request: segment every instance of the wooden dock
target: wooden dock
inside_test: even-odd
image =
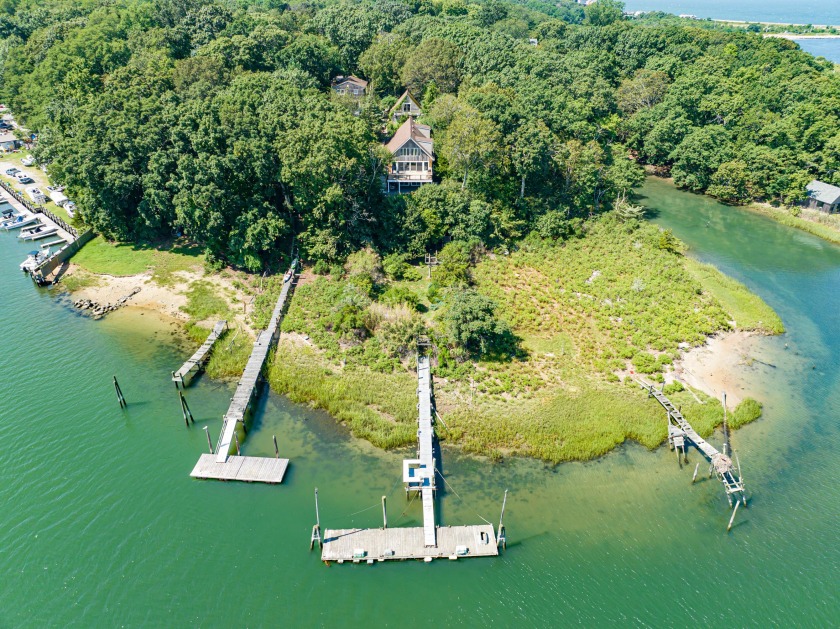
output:
[[[425,546],[432,547],[436,546],[435,531],[434,497],[435,489],[435,462],[433,452],[433,442],[434,434],[432,423],[431,379],[429,356],[419,355],[418,360],[418,435],[419,457],[421,468],[430,472],[425,478],[421,489],[424,523],[424,536]]]
[[[192,356],[182,366],[179,370],[173,373],[172,380],[183,387],[188,385],[192,376],[203,368],[215,343],[227,328],[227,322],[223,320],[217,322],[204,342]]]
[[[289,461],[289,459],[260,457],[234,456],[228,457],[224,463],[218,463],[214,454],[202,454],[190,475],[194,478],[204,479],[225,480],[277,484],[281,483],[285,474]]]
[[[429,357],[418,354],[418,458],[403,460],[403,478],[407,494],[417,492],[422,496],[423,527],[388,528],[383,496],[383,529],[325,529],[321,557],[324,562],[372,563],[393,560],[418,560],[431,561],[437,558],[456,559],[474,557],[498,556],[498,544],[503,543],[502,524],[500,520],[500,535],[497,539],[492,525],[437,526],[435,522],[435,490],[436,462],[434,456],[433,399]],[[320,531],[320,519],[317,515],[317,493],[316,489],[316,531]],[[320,540],[319,534],[313,532],[313,543]]]
[[[746,503],[745,488],[741,475],[740,466],[736,468],[731,459],[726,453],[722,453],[700,436],[685,419],[680,412],[661,391],[657,390],[652,384],[641,383],[642,387],[664,407],[668,415],[669,424],[668,435],[669,443],[676,449],[682,449],[685,453],[685,440],[691,442],[703,455],[710,463],[709,474],[715,473],[723,485],[727,496],[731,501],[732,494],[739,494],[736,498],[736,502],[740,499]]]
[[[421,527],[387,528],[381,529],[350,529],[326,530],[321,560],[328,562],[338,562],[369,563],[393,560],[421,560],[441,558],[452,559],[475,557],[498,556],[498,550],[492,525],[474,525],[472,526],[442,526],[437,529],[437,544],[431,547],[426,544],[425,528]]]
[[[259,333],[250,356],[232,399],[228,410],[224,415],[222,429],[214,451],[217,463],[225,463],[234,445],[234,435],[237,428],[237,424],[245,422],[246,415],[255,396],[264,365],[270,351],[274,346],[280,334],[280,325],[287,297],[294,282],[294,275],[287,273],[280,295],[276,304],[267,328]],[[289,271],[293,271],[296,265],[296,260]]]

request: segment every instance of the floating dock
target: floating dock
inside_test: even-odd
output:
[[[373,529],[350,529],[326,530],[322,554],[322,561],[342,563],[346,561],[355,563],[394,560],[419,560],[443,558],[450,559],[485,556],[498,556],[498,550],[492,525],[477,525],[473,526],[444,526],[437,528],[437,544],[432,546],[426,545],[425,530],[421,527]]]
[[[289,463],[289,459],[260,457],[231,456],[223,463],[218,463],[214,454],[202,454],[191,474],[192,478],[252,482],[259,482],[273,484],[281,483]]]
[[[492,525],[436,526],[434,505],[436,464],[433,452],[434,431],[432,417],[432,383],[428,356],[418,355],[418,458],[403,461],[403,478],[407,495],[418,491],[422,498],[423,527],[388,528],[385,513],[385,500],[383,496],[383,529],[327,529],[324,533],[321,559],[326,562],[371,563],[392,560],[418,560],[431,561],[437,558],[455,559],[472,557],[497,556],[503,528],[500,521],[500,537],[496,537]],[[313,532],[313,540],[320,541],[317,534]]]
[[[228,410],[224,415],[222,427],[216,446],[210,454],[202,454],[191,475],[197,478],[224,480],[240,480],[255,482],[280,483],[289,463],[288,459],[252,457],[229,456],[234,445],[238,455],[239,443],[236,434],[238,423],[245,424],[247,413],[256,394],[265,361],[280,336],[280,327],[287,298],[294,283],[297,260],[294,260],[289,270],[284,277],[284,283],[267,328],[259,333],[243,373],[239,381]],[[253,472],[261,465],[273,472]],[[209,459],[213,459],[214,465],[210,465]]]
[[[184,363],[180,369],[172,374],[172,380],[176,383],[176,387],[180,383],[181,387],[187,386],[191,380],[192,376],[203,368],[215,343],[227,328],[227,322],[223,320],[217,322],[204,342],[192,356]]]

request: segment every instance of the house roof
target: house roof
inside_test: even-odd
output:
[[[431,138],[431,128],[427,126],[415,122],[414,118],[410,116],[399,128],[385,146],[393,155],[404,145],[410,140],[414,141],[429,157],[433,159],[433,142]]]
[[[402,105],[405,100],[410,97],[417,107],[420,108],[420,102],[407,88],[403,94],[399,97],[394,105],[391,109],[392,112]]]
[[[814,179],[806,188],[809,198],[814,199],[821,203],[832,205],[840,202],[840,187],[825,183]]]
[[[338,76],[333,79],[332,84],[332,88],[338,87],[346,83],[355,83],[361,87],[366,89],[368,85],[368,81],[362,79],[353,75],[347,76]]]
[[[0,132],[0,143],[15,141],[19,141],[17,137],[11,132]]]

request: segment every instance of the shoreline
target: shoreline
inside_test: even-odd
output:
[[[731,410],[748,397],[756,398],[759,392],[751,389],[746,376],[755,352],[756,345],[764,335],[749,331],[733,331],[720,333],[708,338],[705,344],[686,351],[680,359],[675,361],[670,380],[666,375],[666,381],[676,380],[721,402],[724,391],[727,396],[727,407]]]
[[[281,374],[272,369],[266,374],[272,391],[292,401],[327,411],[335,422],[350,428],[355,437],[369,442],[375,447],[386,450],[392,446],[375,442],[363,431],[354,430],[352,413],[342,418],[346,406],[359,402],[352,393],[341,405],[339,413],[329,413],[337,391],[348,391],[347,386],[366,388],[370,376],[381,377],[365,370],[348,374],[325,363],[318,348],[299,334],[285,333],[281,341],[297,347]],[[184,311],[192,281],[199,280],[222,286],[227,282],[216,273],[202,275],[179,272],[162,284],[157,282],[152,272],[126,276],[95,274],[80,268],[71,268],[68,278],[77,273],[92,283],[66,292],[72,300],[90,299],[100,303],[113,303],[137,287],[142,289],[125,304],[122,311],[148,312],[179,327],[185,341],[195,341],[195,334],[191,332],[191,324],[203,324]],[[666,383],[677,379],[692,389],[719,400],[721,390],[729,392],[728,405],[731,411],[752,392],[744,385],[745,362],[751,353],[749,345],[760,332],[722,332],[706,340],[704,345],[687,350],[664,375]],[[452,387],[444,378],[440,384],[441,404],[456,403],[447,416],[455,423],[457,437],[448,444],[468,454],[488,456],[532,458],[543,461],[552,460],[534,448],[493,442],[477,448],[470,434],[472,429],[483,430],[465,417],[480,410],[463,406],[458,387]],[[219,352],[215,358],[225,366],[216,372],[214,379],[221,381],[237,378],[241,360],[246,359],[252,348],[246,332],[233,352]],[[394,423],[399,414],[400,403],[393,408],[384,407],[377,393],[369,393],[373,396],[356,409],[365,414],[375,411],[376,419]],[[636,396],[623,391],[624,387],[618,383],[606,385],[602,393],[618,402],[623,397],[628,409],[647,417]],[[551,384],[538,395],[544,402],[575,406],[574,397],[564,387]],[[606,449],[578,452],[565,461],[594,460],[616,449],[625,440],[619,440]],[[408,373],[398,371],[383,377],[392,387],[404,389]],[[329,382],[302,384],[315,373],[330,368]],[[639,441],[647,447],[655,450],[661,443],[658,436],[651,434]],[[684,398],[683,403],[707,404],[692,391],[693,400]],[[562,422],[568,411],[558,408],[553,421]],[[594,406],[588,412],[596,414],[600,398],[583,403]],[[238,314],[245,328],[250,331],[244,315]],[[559,435],[567,429],[558,424]],[[596,386],[589,394],[602,389]],[[546,439],[555,433],[548,431]]]

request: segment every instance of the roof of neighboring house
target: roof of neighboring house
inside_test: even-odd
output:
[[[833,205],[840,202],[840,187],[825,183],[814,179],[806,188],[808,193],[808,197],[822,203]]]
[[[391,139],[387,142],[386,147],[393,155],[407,142],[412,139],[430,158],[434,159],[433,154],[433,142],[431,138],[431,128],[425,125],[419,124],[410,116],[399,128]]]
[[[391,109],[391,112],[393,112],[402,105],[405,100],[410,97],[417,107],[420,108],[420,102],[407,88],[403,94],[399,97],[394,105]]]
[[[347,76],[338,76],[333,79],[332,83],[332,87],[335,88],[347,83],[355,83],[361,87],[366,89],[368,85],[368,81],[362,79],[353,75]]]
[[[0,143],[3,143],[13,141],[21,141],[11,132],[0,132]]]

